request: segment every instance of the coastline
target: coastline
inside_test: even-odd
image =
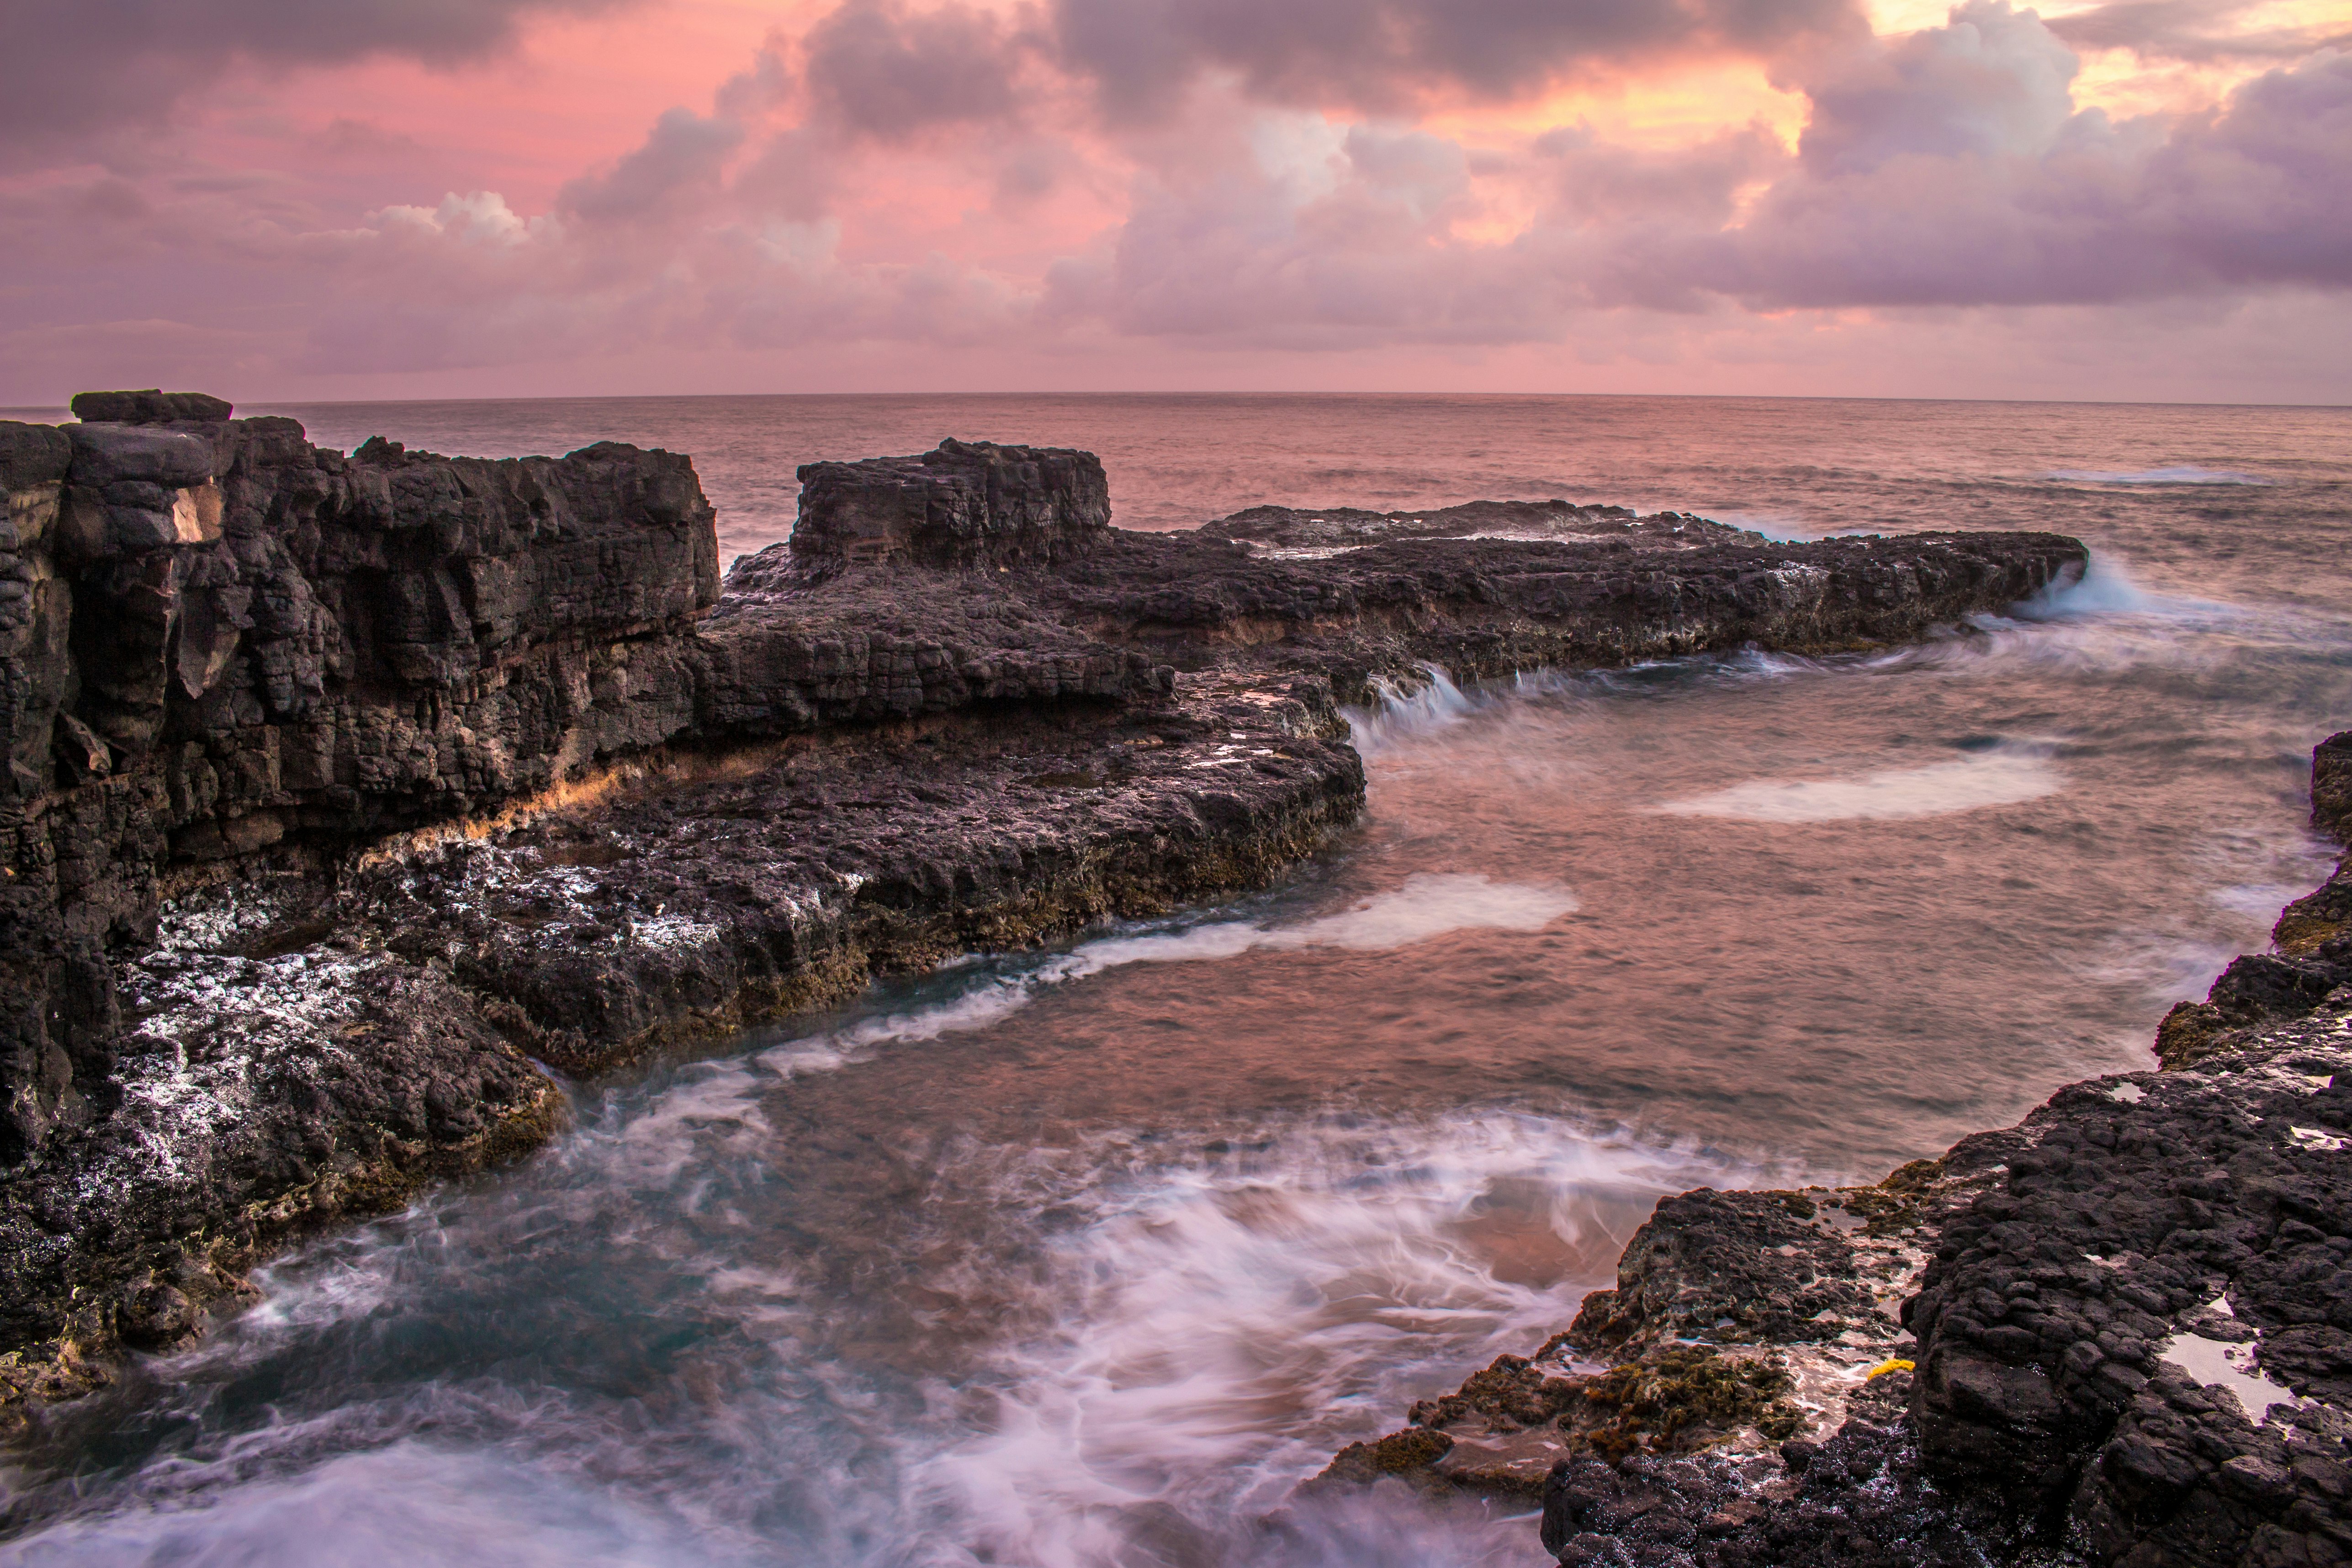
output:
[[[742,559],[719,584],[709,515],[686,458],[603,445],[558,459],[445,460],[373,441],[349,458],[310,447],[294,423],[136,400],[86,426],[3,429],[23,605],[13,623],[11,934],[18,1034],[11,1063],[5,1418],[104,1384],[124,1353],[179,1346],[249,1296],[245,1270],[304,1233],[400,1205],[424,1184],[521,1154],[561,1127],[565,1078],[826,1003],[959,952],[1014,947],[1268,882],[1353,826],[1364,781],[1337,707],[1437,662],[1469,676],[1759,646],[1809,653],[1897,642],[2068,581],[2088,554],[2059,536],[1953,534],[1780,545],[1688,516],[1517,503],[1321,552],[1320,517],[1255,518],[1255,536],[1119,534],[1099,465],[1086,454],[949,443],[920,458],[812,466],[796,543]]]
[[[2352,1553],[2352,852],[2322,886],[2281,910],[2272,952],[2238,957],[2200,1001],[2171,1009],[2150,1047],[2157,1067],[2066,1084],[2013,1127],[1979,1132],[1865,1187],[1692,1192],[1663,1199],[1620,1258],[1616,1287],[1587,1296],[1572,1323],[1526,1356],[1505,1355],[1449,1395],[1415,1404],[1398,1432],[1343,1449],[1308,1488],[1392,1485],[1542,1504],[1542,1546],[1568,1564],[2091,1563],[2325,1563]],[[2352,849],[2352,731],[2314,749],[2311,819]]]

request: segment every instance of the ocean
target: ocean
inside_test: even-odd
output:
[[[344,447],[377,434],[435,451],[505,457],[619,439],[694,454],[729,557],[786,536],[800,462],[924,450],[943,436],[1086,447],[1104,458],[1118,525],[1180,529],[1258,502],[1415,509],[1491,496],[1687,510],[1785,538],[1958,528],[2053,529],[2094,547],[2083,584],[1908,648],[1814,660],[1753,652],[1465,686],[1444,673],[1353,718],[1371,783],[1362,827],[1271,892],[880,986],[856,1004],[576,1089],[577,1127],[539,1155],[273,1263],[260,1304],[199,1345],[51,1415],[7,1476],[0,1563],[1323,1565],[1538,1563],[1531,1517],[1495,1504],[1289,1497],[1342,1444],[1394,1427],[1407,1405],[1565,1325],[1658,1195],[1689,1187],[1864,1180],[2018,1116],[2073,1079],[2148,1067],[2153,1027],[2326,871],[2329,850],[2305,826],[2308,748],[2352,718],[2352,410],[1728,399],[1204,396],[681,398],[265,407]]]

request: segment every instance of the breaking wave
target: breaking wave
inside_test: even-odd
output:
[[[2044,477],[2058,481],[2131,486],[2196,485],[2243,485],[2268,486],[2277,482],[2266,477],[2233,470],[2213,469],[2193,465],[2176,465],[2137,470],[2067,468],[2050,470]]]

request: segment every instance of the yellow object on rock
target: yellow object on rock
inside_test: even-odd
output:
[[[1884,1374],[1898,1372],[1909,1372],[1915,1370],[1915,1363],[1909,1360],[1896,1358],[1885,1361],[1871,1369],[1865,1375],[1865,1383]]]

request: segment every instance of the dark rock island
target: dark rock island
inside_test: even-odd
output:
[[[0,423],[0,1406],[9,1416],[106,1382],[125,1349],[167,1349],[247,1295],[247,1269],[304,1230],[399,1205],[424,1183],[529,1151],[562,1123],[556,1080],[849,996],[874,978],[1265,884],[1352,826],[1365,783],[1340,708],[1441,665],[1460,679],[1741,648],[1833,651],[1922,637],[2080,576],[2084,547],[2053,534],[1950,533],[1781,544],[1684,514],[1491,501],[1415,515],[1257,509],[1187,533],[1117,531],[1102,465],[1088,453],[950,441],[919,457],[806,466],[796,536],[719,573],[712,513],[686,457],[604,443],[557,458],[442,458],[375,438],[347,456],[198,394],[85,394],[66,427]],[[2336,948],[2350,902],[2315,894],[2287,945],[2167,1025],[2184,1071],[2067,1090],[2029,1122],[1858,1194],[1694,1194],[1661,1206],[1620,1278],[1553,1346],[1488,1372],[1334,1474],[1555,1493],[1546,1529],[1567,1553],[1639,1549],[1638,1561],[1799,1562],[1759,1530],[1826,1531],[1810,1490],[1830,1474],[1984,1477],[2019,1542],[2070,1527],[2105,1562],[2160,1539],[2328,1541],[2343,1500],[2328,1381],[2346,1376],[2337,1167]],[[2261,1335],[2263,1366],[2294,1390],[2291,1422],[2256,1427],[2162,1358],[2189,1326],[2224,1343]],[[1818,1441],[1798,1481],[1726,1482],[1721,1465],[1784,1469],[1759,1443]],[[1921,1373],[1857,1382],[1847,1366],[1909,1338]],[[1718,1437],[1745,1458],[1675,1458]]]

